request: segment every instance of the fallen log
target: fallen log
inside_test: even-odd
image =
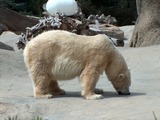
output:
[[[0,5],[0,23],[1,25],[5,25],[7,29],[8,30],[13,32],[17,34],[21,34],[20,33],[25,31],[26,29],[26,27],[30,27],[38,23],[38,19],[34,18],[31,18],[16,12],[4,7]],[[0,28],[1,29],[4,31],[6,30],[4,28]]]
[[[118,40],[124,40],[124,31],[120,30],[119,27],[115,26],[116,25],[104,24],[97,24],[99,25],[95,24],[90,24],[89,27],[92,32],[92,33],[99,34],[105,34],[110,37],[114,38]]]
[[[3,32],[4,31],[8,31],[8,27],[5,25],[0,23],[0,36]]]

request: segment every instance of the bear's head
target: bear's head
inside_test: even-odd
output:
[[[121,95],[130,95],[129,86],[130,88],[131,83],[130,70],[126,70],[125,72],[121,72],[121,73],[117,75],[115,79],[111,81],[113,86],[120,96]]]

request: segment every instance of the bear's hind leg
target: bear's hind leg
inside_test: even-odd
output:
[[[61,89],[60,88],[57,81],[55,80],[53,80],[53,76],[51,74],[47,73],[42,73],[44,74],[40,73],[42,74],[37,75],[39,76],[33,77],[35,89],[34,87],[34,97],[37,98],[53,98],[54,95],[64,95],[65,93],[65,91]]]
[[[54,95],[50,94],[49,89],[49,85],[50,81],[49,77],[45,76],[37,76],[39,77],[34,78],[36,77],[33,77],[34,83],[34,97],[37,98],[53,98],[53,96]]]
[[[44,87],[45,85],[43,87],[39,87],[42,85],[38,86],[35,86],[34,89],[34,97],[37,98],[49,98],[47,99],[53,98],[53,95],[49,93],[46,87]]]
[[[93,91],[97,94],[103,94],[104,93],[103,89],[95,88],[95,91]]]
[[[29,70],[33,81],[34,91],[34,97],[37,98],[51,98],[54,96],[50,93],[49,89],[50,81],[52,80],[52,76],[47,72],[50,71],[46,68],[49,66],[43,66],[46,64],[36,64],[33,66],[31,66]]]

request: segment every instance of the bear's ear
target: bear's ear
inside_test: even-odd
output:
[[[119,74],[117,78],[118,81],[122,81],[124,78],[124,74]]]

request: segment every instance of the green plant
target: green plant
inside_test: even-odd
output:
[[[7,119],[5,118],[4,120],[19,120],[17,115],[13,117],[9,116],[8,117]]]
[[[18,118],[17,114],[16,116],[11,116],[13,117],[9,116],[3,120],[20,120],[22,119]],[[43,120],[43,118],[39,116],[37,116],[32,119],[33,120]]]
[[[34,119],[32,120],[43,120],[42,117],[38,116]]]

